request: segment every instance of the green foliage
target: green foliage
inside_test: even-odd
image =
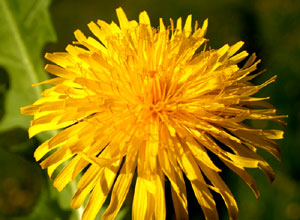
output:
[[[0,96],[2,115],[0,122],[0,173],[1,177],[0,184],[0,219],[22,220],[53,219],[78,219],[77,215],[72,213],[72,209],[68,205],[72,192],[68,194],[57,192],[49,181],[48,175],[42,173],[37,163],[35,163],[32,156],[35,147],[39,144],[36,139],[29,141],[24,129],[28,128],[31,117],[27,117],[20,114],[20,107],[31,104],[40,97],[43,87],[33,87],[30,85],[46,80],[48,76],[44,69],[43,49],[46,43],[54,41],[56,38],[49,16],[48,8],[51,0],[0,0],[0,68]]]
[[[6,71],[9,75],[10,85],[5,97],[5,113],[0,123],[0,130],[16,127],[21,127],[28,128],[30,117],[25,117],[20,114],[20,107],[33,103],[36,99],[40,97],[41,91],[41,87],[31,87],[31,85],[47,79],[47,76],[43,68],[42,50],[46,42],[55,41],[55,35],[49,17],[47,9],[51,0],[0,0],[0,37],[1,41],[0,48],[0,64]]]
[[[40,169],[37,163],[33,163],[25,159],[21,156],[8,152],[0,148],[0,165],[1,169],[0,194],[0,220],[38,220],[42,219],[45,220],[62,219],[75,220],[78,218],[71,218],[72,214],[70,207],[67,208],[60,205],[59,199],[64,200],[65,206],[69,203],[70,195],[63,194],[64,197],[59,197],[62,195],[53,188],[52,184],[49,179]]]

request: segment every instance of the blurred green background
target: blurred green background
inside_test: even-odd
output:
[[[46,174],[33,159],[33,151],[48,134],[28,140],[27,131],[30,117],[20,116],[19,107],[30,104],[36,99],[42,88],[32,89],[30,85],[48,77],[42,69],[46,61],[42,58],[45,52],[64,51],[65,46],[74,40],[73,33],[75,29],[81,29],[86,35],[90,35],[86,24],[93,20],[117,21],[115,9],[122,6],[129,19],[137,19],[139,12],[146,10],[151,18],[152,25],[157,27],[159,17],[163,17],[166,25],[170,18],[177,19],[192,14],[194,19],[202,23],[205,18],[209,18],[208,37],[210,47],[217,48],[227,43],[232,44],[240,40],[245,42],[244,49],[251,53],[255,52],[262,61],[260,68],[268,71],[254,81],[258,83],[276,74],[278,78],[276,82],[263,89],[258,95],[271,97],[270,102],[277,107],[280,113],[289,115],[284,140],[279,141],[282,152],[281,164],[266,153],[260,152],[273,167],[276,173],[276,180],[271,185],[263,174],[255,169],[250,171],[256,180],[261,192],[261,198],[257,201],[248,186],[233,173],[225,171],[223,177],[233,192],[239,205],[241,220],[255,220],[266,219],[279,220],[300,219],[300,68],[300,0],[186,0],[147,0],[141,1],[132,0],[0,0],[0,220],[28,220],[77,219],[77,214],[68,207],[73,189],[71,185],[60,194],[54,189]],[[193,195],[190,192],[189,207],[191,219],[200,219],[202,215]],[[130,219],[130,199],[128,199],[118,218]],[[221,199],[216,197],[221,219],[228,219],[228,215]],[[167,219],[173,219],[172,206],[168,203],[169,209]],[[267,122],[252,126],[268,127]]]

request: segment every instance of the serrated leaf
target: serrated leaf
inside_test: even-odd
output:
[[[20,107],[31,104],[40,97],[42,87],[31,87],[32,84],[48,79],[47,75],[43,68],[42,49],[47,42],[55,41],[56,37],[49,17],[48,8],[50,0],[0,0],[0,66],[4,68],[9,75],[10,83],[10,87],[5,98],[5,112],[4,116],[0,122],[0,131],[6,129],[14,127],[21,127],[28,128],[31,117],[20,115]]]

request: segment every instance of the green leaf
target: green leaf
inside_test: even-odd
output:
[[[55,41],[56,37],[49,17],[48,8],[50,0],[0,0],[0,61],[0,66],[6,70],[9,76],[10,86],[5,98],[5,112],[4,116],[0,122],[0,131],[14,127],[21,127],[28,128],[31,116],[24,116],[20,114],[20,107],[31,104],[40,97],[42,91],[42,87],[32,87],[31,85],[47,79],[47,75],[43,68],[42,50],[45,43]]]

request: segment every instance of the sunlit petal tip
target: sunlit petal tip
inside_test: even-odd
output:
[[[208,26],[208,18],[204,20],[203,24],[201,30],[202,28],[202,36],[204,36],[206,34]]]
[[[142,24],[151,25],[149,16],[148,15],[146,11],[144,11],[140,13],[139,16],[139,22]]]
[[[120,24],[121,29],[125,30],[125,29],[129,27],[128,20],[126,15],[122,8],[117,8],[116,10],[118,19]]]

